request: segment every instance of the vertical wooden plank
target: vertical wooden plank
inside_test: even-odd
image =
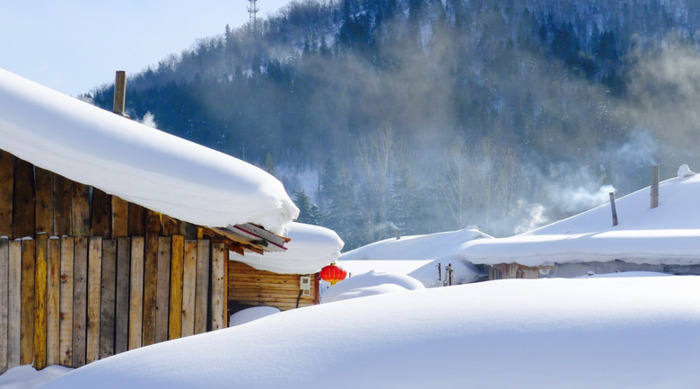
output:
[[[129,206],[128,202],[114,195],[111,198],[111,209],[112,213],[111,220],[111,226],[112,238],[115,239],[129,236],[128,223],[128,212]]]
[[[181,318],[182,324],[181,337],[189,336],[194,334],[195,313],[196,280],[197,240],[186,240],[183,263],[182,303],[182,316]]]
[[[129,307],[129,317],[128,346],[129,350],[138,348],[142,346],[143,310],[144,263],[145,242],[143,237],[139,236],[134,236],[131,240],[131,263]]]
[[[89,194],[89,187],[85,185],[76,182],[72,182],[72,193],[71,216],[71,225],[72,231],[71,235],[75,237],[85,237],[89,236],[90,230],[90,217]]]
[[[184,236],[175,234],[172,238],[172,243],[171,256],[172,260],[171,265],[170,283],[169,330],[168,335],[170,339],[175,339],[181,337],[182,328],[183,284],[184,250]]]
[[[73,305],[73,367],[79,367],[85,365],[86,361],[87,299],[88,257],[88,238],[84,237],[74,237],[74,274]]]
[[[147,233],[146,237],[144,275],[143,298],[143,315],[142,344],[145,346],[155,343],[156,315],[157,304],[156,301],[157,293],[158,236],[154,233]]]
[[[47,365],[46,345],[47,335],[46,319],[47,313],[47,308],[48,254],[48,237],[46,233],[37,234],[35,245],[35,276],[34,293],[35,297],[34,304],[34,316],[33,359],[34,367],[38,370],[44,369]]]
[[[117,255],[117,244],[116,240],[108,239],[103,240],[101,285],[99,347],[99,358],[103,358],[114,355],[115,325],[115,314]]]
[[[92,190],[92,199],[90,209],[90,236],[100,236],[108,238],[111,236],[111,220],[112,212],[111,208],[112,202],[110,196],[101,190],[93,187]]]
[[[48,242],[48,270],[47,295],[47,365],[60,365],[59,350],[60,312],[60,293],[61,283],[60,276],[61,272],[60,265],[60,240],[56,237],[51,237]]]
[[[22,257],[21,292],[22,296],[21,317],[21,343],[20,364],[31,364],[34,356],[33,349],[34,338],[35,296],[35,241],[32,239],[22,239]]]
[[[53,184],[53,174],[49,171],[36,167],[35,170],[35,176],[36,214],[36,233],[39,233],[43,232],[49,234],[53,232],[54,227]]]
[[[59,175],[54,175],[53,180],[53,195],[54,217],[54,229],[51,235],[58,236],[70,235],[72,232],[71,219],[72,197],[72,183],[64,177]]]
[[[146,230],[146,209],[140,206],[133,203],[128,203],[128,235],[135,236],[145,236]]]
[[[162,226],[162,220],[163,216],[159,213],[148,209],[146,211],[146,233],[153,233],[159,235],[163,232]]]
[[[211,289],[212,293],[211,300],[211,327],[212,331],[225,328],[227,321],[225,317],[227,296],[225,294],[225,286],[226,248],[224,243],[212,243],[212,260]]]
[[[13,236],[17,238],[29,237],[33,237],[35,233],[35,216],[34,167],[29,163],[16,157],[14,168],[14,182],[13,217]]]
[[[103,238],[100,236],[89,237],[88,264],[87,301],[86,344],[86,363],[90,363],[99,359],[100,333],[100,313],[101,291],[101,280],[103,247]]]
[[[9,302],[9,239],[5,236],[0,238],[0,374],[4,373],[7,369],[8,345],[8,324]]]
[[[161,342],[168,339],[169,296],[170,278],[171,246],[171,241],[170,237],[158,237],[157,265],[157,276],[155,280],[148,278],[145,280],[151,280],[156,286],[156,299],[155,332],[155,342]]]
[[[0,150],[0,236],[7,236],[12,238],[13,202],[13,194],[14,184],[13,180],[14,174],[14,156],[7,152]]]
[[[21,240],[15,240],[10,242],[9,253],[9,262],[8,267],[9,271],[8,278],[8,285],[9,291],[8,300],[8,334],[7,357],[7,367],[12,368],[20,365],[21,343],[21,283],[22,261],[22,249]]]
[[[197,242],[196,277],[195,306],[195,334],[203,333],[207,331],[207,319],[209,310],[208,301],[209,296],[210,274],[209,268],[211,253],[211,241],[200,238]]]
[[[74,238],[66,236],[62,236],[61,241],[60,286],[59,345],[59,363],[64,366],[69,367],[73,367],[73,324],[74,276]]]
[[[126,237],[119,237],[117,240],[117,258],[115,308],[115,338],[114,353],[116,354],[128,350],[129,301],[130,253],[130,239]]]

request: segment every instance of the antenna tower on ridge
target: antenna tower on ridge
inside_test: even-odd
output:
[[[249,23],[251,28],[255,29],[256,27],[257,20],[256,19],[256,15],[259,10],[257,7],[257,0],[248,0],[249,4],[247,10],[248,8],[249,16]]]

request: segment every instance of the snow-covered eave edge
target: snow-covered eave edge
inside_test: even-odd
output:
[[[299,212],[279,181],[259,168],[219,152],[113,114],[0,69],[0,149],[39,167],[63,176],[73,181],[97,188],[109,194],[178,220],[205,227],[235,231],[240,241],[259,247],[253,251],[283,250],[287,239],[280,235]],[[267,235],[261,238],[259,230],[250,237],[251,228],[244,227],[242,231],[233,226],[253,226],[260,229]]]

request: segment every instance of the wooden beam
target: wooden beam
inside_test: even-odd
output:
[[[74,282],[74,238],[66,236],[61,237],[60,289],[59,340],[59,364],[68,367],[73,367],[73,320]]]
[[[14,156],[7,152],[0,150],[0,236],[6,236],[12,238],[13,231],[12,227],[13,215],[14,165]]]
[[[195,306],[195,325],[194,330],[196,335],[207,331],[207,321],[209,309],[208,300],[210,281],[210,276],[211,241],[200,238],[197,242],[196,279]]]
[[[156,303],[155,316],[155,341],[156,343],[168,340],[169,297],[170,287],[171,242],[171,237],[158,237],[157,266],[157,275],[155,279],[146,278],[155,284]]]
[[[53,180],[53,194],[54,216],[54,229],[51,233],[55,236],[59,236],[70,235],[72,232],[71,220],[72,214],[72,182],[64,177],[59,175],[54,175]]]
[[[90,216],[89,193],[89,187],[86,185],[71,181],[72,188],[71,221],[71,226],[72,230],[71,235],[75,237],[85,237],[89,236],[90,230]]]
[[[73,332],[72,336],[73,344],[72,348],[73,354],[73,367],[79,367],[85,365],[86,361],[87,312],[88,266],[88,238],[84,237],[75,237],[74,244],[74,278],[73,301]]]
[[[61,247],[59,238],[55,237],[50,237],[48,241],[48,266],[47,297],[47,365],[56,365],[60,364],[59,340],[60,338],[60,304],[61,272],[60,265]]]
[[[102,241],[102,263],[101,286],[100,309],[99,353],[99,359],[114,355],[115,335],[115,308],[117,273],[117,240],[106,239]]]
[[[112,238],[115,239],[129,236],[129,219],[128,214],[129,206],[128,202],[116,196],[111,196],[112,202],[111,206],[112,212],[112,227],[111,225]]]
[[[114,94],[113,105],[113,112],[124,117],[125,113],[126,87],[126,71],[117,71],[115,78]]]
[[[117,258],[115,308],[115,336],[114,353],[117,354],[128,350],[129,303],[129,288],[130,266],[130,239],[126,237],[119,237],[117,240]]]
[[[8,296],[8,333],[7,356],[7,365],[8,369],[20,365],[21,343],[21,303],[22,297],[21,293],[22,255],[22,245],[21,240],[9,241],[8,287],[9,291]]]
[[[22,239],[22,246],[21,299],[21,344],[20,363],[24,365],[32,363],[34,356],[33,348],[34,342],[35,301],[35,241],[32,239]]]
[[[129,350],[135,349],[142,346],[143,310],[144,265],[145,241],[142,236],[134,236],[131,240],[131,265],[129,307],[129,317],[128,346]]]
[[[35,170],[35,180],[36,210],[35,214],[36,222],[36,233],[42,233],[52,234],[54,227],[53,183],[53,173],[47,170],[36,167]]]
[[[33,345],[34,357],[33,361],[35,369],[40,370],[44,369],[47,365],[46,343],[47,339],[47,330],[46,321],[47,313],[48,251],[48,237],[46,233],[37,234],[35,245],[35,277],[34,293],[35,297],[34,306],[34,330]]]
[[[211,297],[211,331],[225,328],[227,324],[226,315],[227,296],[225,294],[225,287],[226,281],[225,277],[226,257],[227,247],[222,243],[214,243],[212,246],[212,252]]]
[[[34,237],[35,231],[35,203],[34,180],[34,167],[29,163],[20,159],[16,159],[14,167],[14,189],[13,212],[13,234],[14,238]]]
[[[107,238],[111,236],[111,222],[112,210],[111,211],[112,202],[111,197],[103,191],[94,187],[92,190],[92,199],[90,209],[90,236],[101,236]]]
[[[168,339],[175,339],[181,337],[182,329],[183,283],[184,251],[184,236],[180,235],[172,235],[170,278],[170,293]]]
[[[189,336],[194,334],[195,318],[196,279],[197,251],[197,240],[185,240],[185,247],[183,269],[182,300],[182,316],[181,318],[182,324],[181,337]]]
[[[5,236],[0,237],[0,374],[4,373],[7,369],[8,349],[8,324],[9,302],[9,239]]]

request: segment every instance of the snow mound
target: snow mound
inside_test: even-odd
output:
[[[230,327],[243,324],[274,314],[279,313],[280,309],[276,307],[268,306],[258,306],[241,310],[231,315],[230,318],[229,325]]]
[[[0,69],[0,148],[39,167],[52,171],[80,183],[91,185],[108,193],[178,219],[199,225],[214,227],[225,227],[231,224],[256,223],[277,234],[298,215],[298,210],[285,191],[281,182],[259,168],[227,155],[114,114],[32,82]]]
[[[700,357],[700,277],[636,277],[614,278],[527,280],[506,280],[388,294],[342,301],[283,312],[244,325],[153,345],[104,359],[75,370],[49,383],[45,388],[112,388],[141,387],[174,389],[200,387],[273,388],[309,388],[324,383],[340,389],[369,387],[388,388],[486,387],[491,388],[691,388],[700,386],[700,371],[696,368]]]
[[[417,280],[404,274],[377,272],[373,270],[360,275],[349,277],[324,291],[321,297],[321,303],[325,303],[363,296],[413,290],[424,289],[424,285]]]

